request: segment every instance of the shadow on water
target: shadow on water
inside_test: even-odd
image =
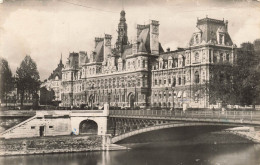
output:
[[[211,128],[199,129],[198,130],[186,128],[187,129],[164,130],[151,132],[147,134],[140,135],[125,140],[126,143],[122,144],[122,140],[120,145],[125,145],[132,148],[131,150],[116,151],[92,152],[71,153],[40,155],[16,156],[0,157],[0,164],[7,165],[84,165],[260,165],[260,144],[254,144],[244,141],[233,135],[220,134],[216,133],[210,133],[206,130]],[[229,142],[229,144],[221,144],[222,141]],[[156,139],[149,142],[149,139]]]

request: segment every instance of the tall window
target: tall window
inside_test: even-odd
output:
[[[196,44],[200,43],[199,42],[199,35],[197,33],[195,37],[196,41]]]
[[[157,80],[155,80],[155,85],[157,85]]]
[[[181,77],[179,77],[178,80],[178,85],[181,85]]]
[[[229,54],[226,54],[226,59],[228,63],[230,59],[230,58]]]
[[[199,62],[199,53],[197,51],[195,54],[195,62]]]
[[[223,40],[224,38],[223,34],[220,34],[219,37],[219,44],[223,44]]]
[[[171,84],[171,79],[168,79],[168,83]]]
[[[219,62],[222,63],[223,61],[223,53],[221,53],[220,56]]]
[[[200,81],[199,76],[199,72],[197,70],[194,75],[195,75],[195,83],[199,83]]]
[[[176,77],[174,77],[173,82],[173,86],[177,85],[176,84]]]
[[[215,54],[213,56],[213,63],[216,63],[217,62],[217,58]]]

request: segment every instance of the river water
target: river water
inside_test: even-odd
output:
[[[56,154],[38,155],[14,156],[0,157],[0,164],[3,165],[70,165],[260,165],[260,144],[203,144],[181,145],[177,145],[170,142],[161,142],[159,143],[154,143],[136,144],[132,145],[126,144],[133,149],[129,150],[120,151],[94,152],[70,153]]]

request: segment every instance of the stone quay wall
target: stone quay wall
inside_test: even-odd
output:
[[[28,138],[12,139],[0,139],[0,156],[9,155],[16,155],[37,154],[53,153],[70,152],[93,151],[96,150],[103,150],[102,141],[102,136],[94,135],[90,136],[67,136],[45,137]]]

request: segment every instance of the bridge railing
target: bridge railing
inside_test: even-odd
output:
[[[260,123],[260,111],[210,111],[191,111],[193,110],[185,111],[181,111],[161,110],[110,110],[110,115],[130,116],[147,117],[163,117],[190,118],[209,119],[231,119],[245,121],[259,121]]]

